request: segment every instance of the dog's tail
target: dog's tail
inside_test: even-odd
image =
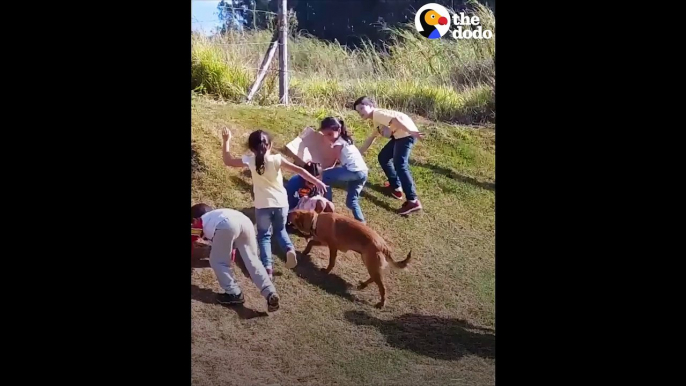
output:
[[[391,255],[391,253],[388,249],[384,249],[382,252],[384,256],[386,261],[394,268],[402,270],[406,268],[408,264],[411,259],[411,255],[412,251],[411,249],[406,258],[406,259],[398,262],[394,261]]]

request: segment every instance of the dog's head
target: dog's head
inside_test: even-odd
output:
[[[315,218],[318,214],[314,211],[298,210],[292,210],[288,215],[288,221],[298,230],[303,233],[307,234],[311,234],[312,230],[312,224]]]

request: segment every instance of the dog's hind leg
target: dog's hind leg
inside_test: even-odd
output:
[[[375,274],[371,275],[373,280],[377,285],[378,286],[381,299],[380,302],[375,305],[375,307],[380,309],[384,307],[386,302],[386,297],[385,288],[382,279],[380,270],[379,272],[378,270]]]
[[[330,251],[329,263],[326,269],[323,269],[323,272],[327,274],[331,272],[335,265],[338,250],[332,247],[329,247]]]

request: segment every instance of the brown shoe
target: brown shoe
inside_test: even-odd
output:
[[[417,200],[414,202],[406,201],[402,206],[397,212],[397,213],[401,215],[405,215],[415,211],[423,209],[422,208],[422,206],[419,200]]]

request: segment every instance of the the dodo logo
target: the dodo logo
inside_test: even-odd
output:
[[[416,12],[415,19],[415,25],[420,34],[430,39],[438,39],[447,33],[450,28],[450,15],[447,9],[440,5],[433,3],[428,3],[423,6]]]

